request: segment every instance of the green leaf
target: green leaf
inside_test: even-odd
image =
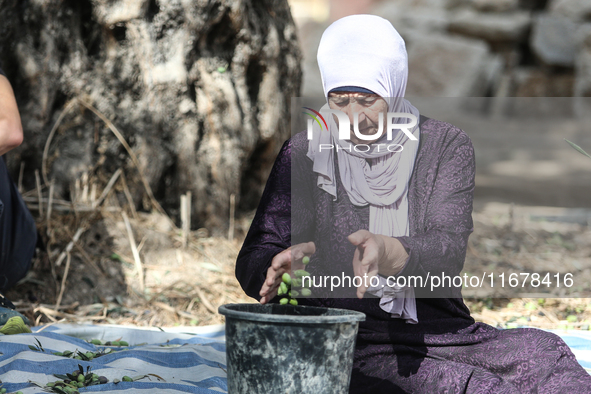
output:
[[[81,358],[84,361],[90,361],[89,357],[87,357],[87,355],[79,351],[77,352],[77,356]]]
[[[591,158],[591,155],[590,155],[580,147],[574,143],[566,139],[564,139],[567,143],[571,145],[571,147],[572,147],[580,153],[590,158]]]

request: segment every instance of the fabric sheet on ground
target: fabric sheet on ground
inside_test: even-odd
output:
[[[184,392],[210,394],[227,392],[227,384],[224,325],[202,327],[178,327],[164,331],[120,326],[59,324],[46,327],[35,327],[33,334],[24,334],[0,336],[0,380],[8,392],[21,391],[25,394],[44,393],[41,388],[30,383],[35,382],[41,384],[60,380],[52,375],[70,373],[77,369],[79,364],[85,368],[90,365],[92,371],[109,379],[109,383],[85,388],[86,392],[98,392],[126,390],[126,393],[155,392],[170,394]],[[570,347],[581,365],[591,373],[591,331],[554,330]],[[105,341],[123,340],[129,343],[129,348],[110,347],[115,351],[88,361],[82,361],[52,354],[65,351],[96,352],[104,348],[87,342],[93,339]],[[126,375],[134,378],[145,374],[149,376],[133,382],[112,383],[116,379],[120,379]],[[41,344],[43,351],[33,350],[28,346],[36,348]]]

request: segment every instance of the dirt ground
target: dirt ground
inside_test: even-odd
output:
[[[158,213],[143,213],[130,210],[118,195],[119,189],[115,186],[99,208],[89,196],[74,202],[53,201],[50,216],[46,197],[41,213],[37,191],[29,191],[25,196],[47,243],[48,253],[39,253],[28,275],[17,286],[6,293],[8,298],[37,325],[58,322],[106,323],[139,326],[196,326],[223,323],[223,317],[217,313],[217,308],[224,303],[255,302],[244,294],[234,276],[234,263],[253,213],[236,219],[233,238],[211,237],[206,229],[200,229],[185,235],[170,218]],[[470,238],[465,271],[473,274],[485,271],[496,273],[574,273],[577,285],[566,290],[552,288],[553,294],[531,294],[533,289],[523,289],[523,294],[502,294],[496,289],[480,289],[465,299],[475,319],[499,327],[530,326],[544,328],[572,328],[586,330],[591,329],[591,306],[589,298],[581,298],[591,281],[591,229],[578,213],[555,208],[527,207],[477,200],[473,216],[475,229]]]
[[[466,298],[466,303],[470,308],[475,319],[499,327],[532,326],[542,328],[568,328],[589,330],[591,326],[591,301],[589,293],[591,277],[591,231],[585,215],[586,211],[559,208],[523,206],[476,200],[474,214],[474,233],[470,236],[465,265],[465,272],[495,274],[497,279],[504,272],[506,281],[504,286],[508,287],[508,278],[512,274],[519,278],[513,291],[502,293],[497,280],[495,292],[489,287],[476,298]],[[553,280],[558,273],[560,280],[560,287],[553,281],[535,288],[531,286],[531,274],[539,274],[542,281],[548,272]],[[570,288],[565,287],[564,277],[573,279]],[[529,274],[527,283],[522,288],[527,272]],[[465,289],[464,295],[470,292]]]

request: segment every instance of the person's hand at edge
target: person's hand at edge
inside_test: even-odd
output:
[[[283,274],[291,272],[292,263],[297,266],[303,266],[302,260],[304,256],[310,256],[315,253],[315,245],[312,241],[307,243],[303,243],[292,246],[277,254],[272,260],[271,265],[267,271],[267,276],[259,294],[261,295],[260,304],[266,304],[276,296],[278,288],[281,283]]]

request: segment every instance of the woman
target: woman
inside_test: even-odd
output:
[[[359,129],[349,140],[338,140],[337,121],[329,116],[328,131],[317,131],[309,141],[305,132],[297,134],[284,144],[270,176],[254,220],[237,260],[236,275],[246,293],[264,303],[275,301],[281,274],[301,265],[303,256],[311,256],[310,270],[322,275],[353,275],[383,278],[390,275],[423,277],[444,272],[451,276],[459,274],[463,267],[468,237],[473,227],[471,218],[475,169],[473,148],[467,134],[452,125],[421,116],[412,104],[403,99],[407,78],[407,60],[404,42],[388,21],[375,16],[357,15],[344,18],[332,24],[323,35],[318,52],[318,60],[329,109],[340,109],[354,121],[354,112],[358,112]],[[534,329],[498,330],[483,323],[474,323],[458,289],[446,298],[427,298],[424,288],[376,286],[361,284],[352,295],[342,288],[337,299],[325,289],[312,289],[318,298],[300,299],[301,304],[351,309],[364,312],[368,318],[360,326],[351,381],[350,393],[530,393],[591,392],[591,379],[558,336]],[[403,147],[400,152],[377,152],[376,146],[385,141],[384,128],[380,134],[379,119],[370,110],[374,104],[419,120],[411,135],[398,131],[391,142]],[[370,152],[358,152],[345,146],[360,143],[374,147]],[[318,149],[323,142],[325,147],[332,145],[336,149]]]

